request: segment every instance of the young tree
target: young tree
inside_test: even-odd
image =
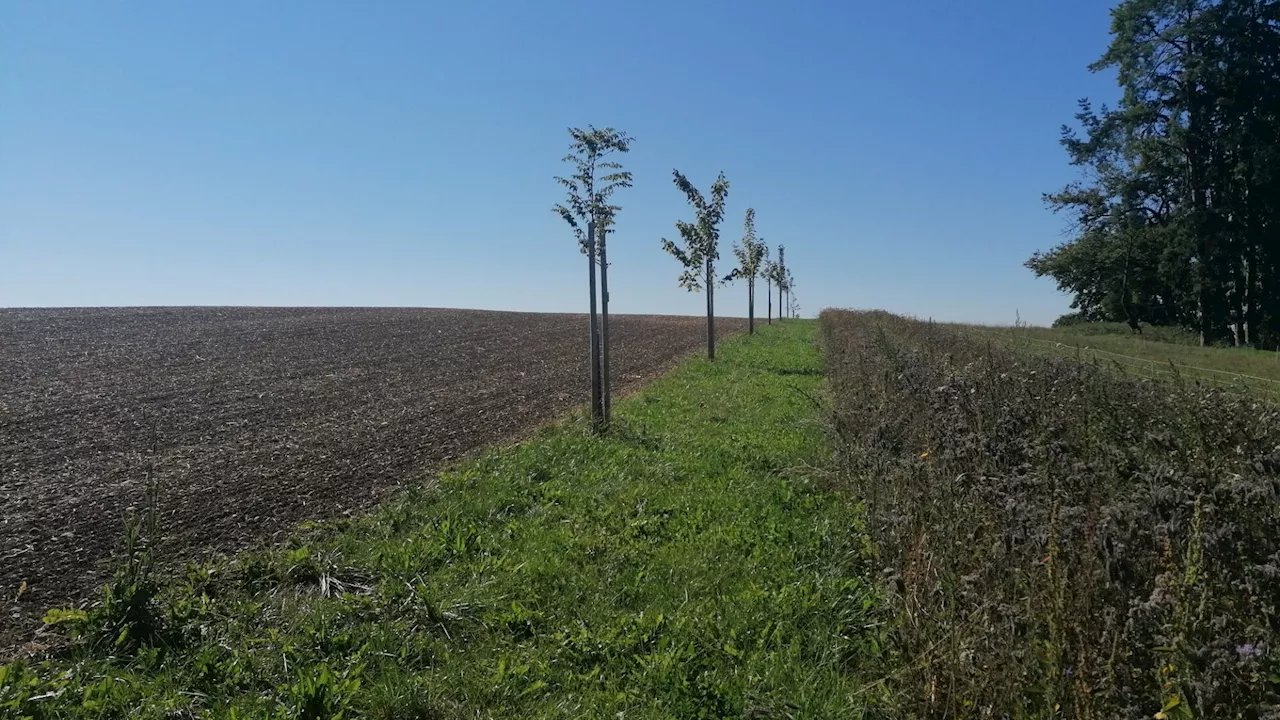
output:
[[[685,195],[695,214],[695,222],[677,221],[676,225],[684,245],[683,249],[663,237],[662,247],[680,262],[684,269],[678,280],[681,286],[692,292],[706,289],[707,300],[708,359],[715,359],[714,290],[716,279],[714,272],[714,264],[718,257],[719,224],[723,219],[729,184],[722,171],[711,187],[709,201],[677,170],[673,170],[674,183]]]
[[[602,409],[605,422],[610,422],[612,406],[611,401],[611,392],[609,304],[607,246],[607,235],[615,223],[617,213],[621,210],[620,206],[607,203],[617,188],[628,188],[632,186],[632,176],[630,171],[624,171],[618,162],[603,162],[599,167],[611,171],[603,180],[608,184],[601,190],[601,197],[604,203],[601,207],[597,226],[599,235],[597,247],[599,255],[601,294],[601,317],[600,328],[601,332],[602,396]],[[623,133],[617,133],[614,139],[619,152],[629,152],[632,139]]]
[[[568,177],[554,177],[567,191],[566,203],[554,205],[553,211],[560,215],[572,228],[581,250],[588,258],[589,274],[589,330],[591,393],[591,411],[593,427],[599,429],[606,420],[603,388],[607,378],[602,381],[602,344],[597,311],[596,266],[599,258],[598,239],[612,224],[618,208],[609,204],[609,198],[618,187],[630,187],[631,174],[621,170],[620,164],[604,159],[611,153],[629,151],[631,137],[612,128],[598,129],[589,125],[586,129],[570,128],[570,152],[563,160],[573,166],[574,172]]]
[[[748,306],[749,334],[754,334],[754,312],[755,280],[761,274],[763,267],[763,260],[768,248],[756,237],[755,226],[755,210],[749,208],[746,212],[744,223],[744,236],[740,243],[735,244],[734,253],[740,265],[724,278],[725,284],[739,278],[746,278],[748,286]]]
[[[794,278],[789,268],[786,272],[785,283],[788,313],[789,317],[798,317],[797,311],[799,306],[796,304],[793,292],[794,282]]]
[[[768,324],[772,325],[772,263],[770,259],[770,251],[767,245],[762,240],[760,244],[762,252],[759,273],[760,277],[766,280],[766,292],[768,311]]]
[[[773,281],[779,293],[778,297],[779,321],[783,318],[785,312],[784,307],[783,294],[786,281],[786,277],[787,269],[785,263],[785,245],[779,245],[778,250],[778,260],[771,264],[771,268],[773,276]]]

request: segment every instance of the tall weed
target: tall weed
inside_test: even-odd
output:
[[[864,498],[895,615],[891,652],[898,670],[885,679],[903,717],[1280,718],[1280,410],[1269,404],[1207,388],[1146,381],[1067,359],[1020,354],[942,327],[881,313],[827,311],[821,319],[832,397],[832,419],[844,481]]]

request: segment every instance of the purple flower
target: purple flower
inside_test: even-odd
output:
[[[1261,653],[1260,647],[1253,643],[1247,643],[1236,646],[1236,650],[1242,659],[1249,659],[1258,657]]]

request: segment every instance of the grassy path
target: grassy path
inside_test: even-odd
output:
[[[442,479],[440,487],[407,495],[371,517],[303,530],[286,547],[199,571],[163,589],[148,614],[144,595],[130,603],[129,586],[118,582],[115,602],[67,625],[83,637],[62,659],[0,670],[0,711],[52,717],[164,716],[175,710],[211,717],[542,718],[857,717],[852,664],[875,647],[863,631],[873,595],[860,579],[862,543],[851,503],[817,487],[804,468],[825,463],[828,452],[812,399],[823,389],[814,323],[797,321],[724,344],[716,364],[697,359],[617,406],[617,425],[607,438],[590,438],[577,421],[547,430],[525,444],[489,453]]]

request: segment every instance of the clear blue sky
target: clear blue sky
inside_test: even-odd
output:
[[[562,198],[555,184],[570,125],[616,125],[638,139],[626,162],[636,175],[610,246],[615,311],[698,313],[704,299],[676,287],[677,266],[658,244],[690,211],[669,178],[674,167],[705,188],[722,169],[733,183],[722,248],[726,265],[746,207],[757,209],[759,231],[772,246],[785,242],[806,315],[828,306],[882,308],[949,320],[1050,322],[1069,301],[1021,266],[1030,252],[1061,242],[1064,221],[1044,208],[1040,195],[1076,177],[1056,141],[1081,95],[1110,101],[1115,83],[1085,68],[1106,46],[1110,0],[863,1],[427,2],[423,1],[0,2],[0,306],[168,304],[399,305],[578,311],[585,309],[585,262],[550,206]],[[720,308],[745,314],[745,288],[721,293]]]

